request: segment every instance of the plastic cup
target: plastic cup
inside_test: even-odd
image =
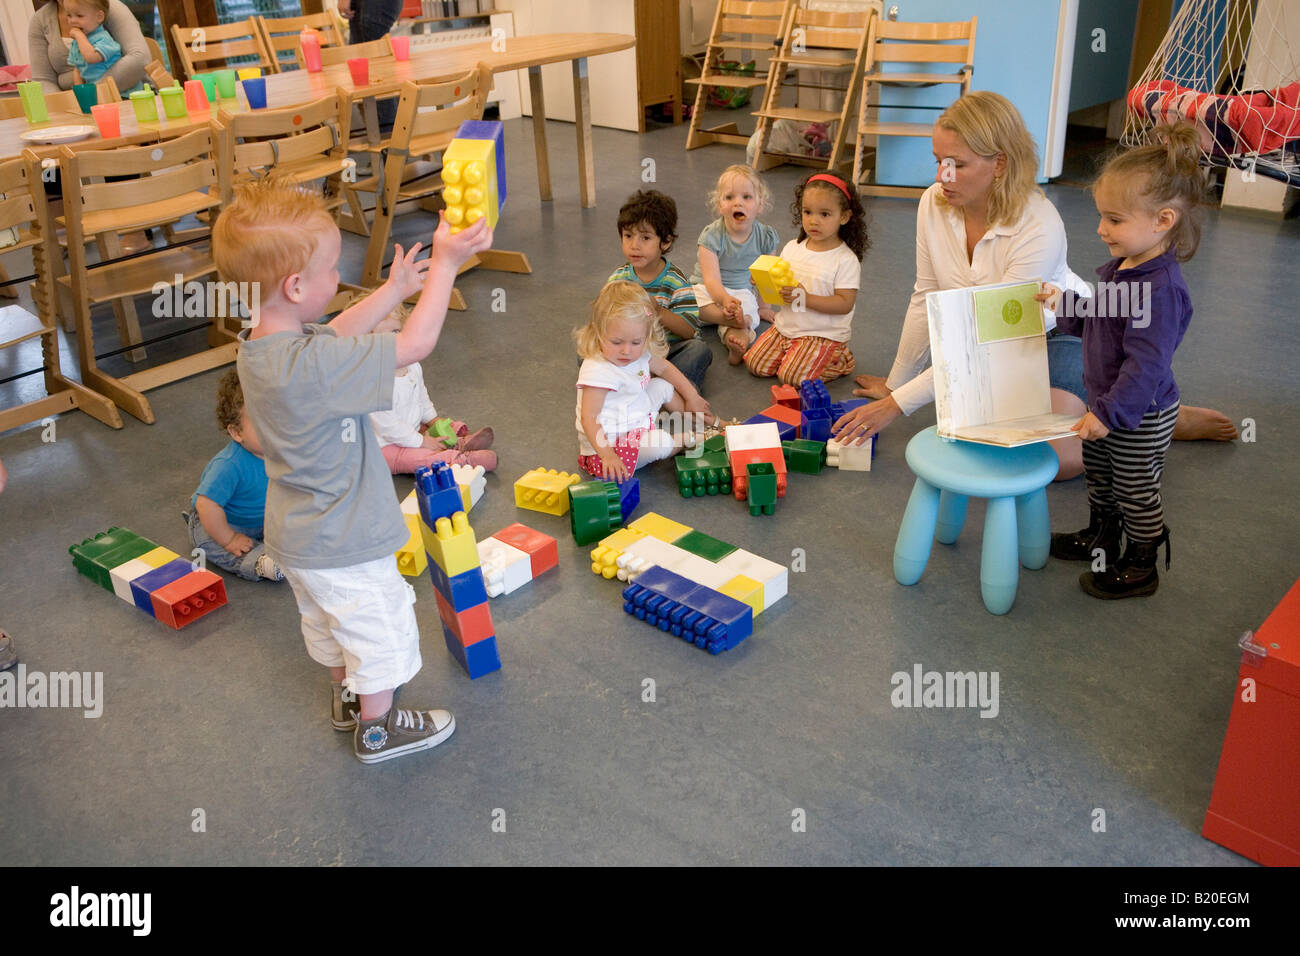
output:
[[[91,107],[91,112],[102,139],[114,139],[120,137],[121,133],[120,124],[120,116],[118,105],[114,103],[100,104]]]
[[[265,109],[267,105],[266,78],[250,78],[242,81],[246,98],[251,109]]]
[[[210,72],[200,74],[195,78],[202,83],[206,98],[209,103],[214,103],[218,100],[216,81],[216,76],[214,72]]]
[[[190,112],[205,112],[209,110],[209,102],[202,82],[196,79],[186,81],[184,86],[185,104]]]
[[[319,38],[315,33],[304,31],[300,36],[300,44],[305,64],[308,72],[321,72],[322,66]]]
[[[389,36],[390,42],[394,55],[396,61],[405,61],[409,59],[409,36],[404,35],[400,36]]]
[[[169,118],[185,118],[187,114],[184,91],[180,87],[163,88],[160,92],[165,115]]]
[[[155,97],[152,91],[146,90],[131,92],[129,98],[138,122],[150,122],[157,121],[158,117]]]
[[[19,82],[17,85],[25,116],[29,123],[40,123],[48,120],[48,112],[43,89],[40,82],[34,81]]]
[[[352,79],[354,86],[365,86],[369,85],[369,60],[366,58],[355,58],[347,60],[347,63]]]
[[[91,108],[98,103],[96,84],[92,83],[82,83],[73,86],[74,94],[83,114],[90,116]]]
[[[238,77],[240,81],[251,79],[255,79],[261,77],[261,69],[257,67],[243,68],[237,70]]]
[[[215,71],[215,82],[219,96],[223,99],[233,99],[236,95],[236,85],[237,75],[235,70],[229,69]]]

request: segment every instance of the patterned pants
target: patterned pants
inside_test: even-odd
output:
[[[1107,513],[1122,512],[1125,532],[1131,540],[1156,541],[1161,535],[1164,524],[1160,485],[1166,454],[1170,444],[1180,405],[1176,403],[1166,409],[1146,413],[1136,431],[1114,429],[1103,439],[1081,442],[1090,504]]]
[[[614,451],[632,475],[640,467],[672,456],[676,449],[674,438],[666,430],[656,429],[637,429],[613,439]],[[579,455],[579,466],[595,479],[606,479],[604,464],[599,455]]]
[[[807,336],[792,339],[780,334],[773,325],[757,339],[744,356],[746,366],[753,375],[760,377],[777,376],[782,384],[797,386],[805,379],[833,380],[851,373],[855,367],[855,359],[847,344],[815,336]]]

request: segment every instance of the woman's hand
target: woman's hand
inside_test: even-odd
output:
[[[1102,423],[1100,419],[1092,412],[1088,412],[1071,428],[1084,440],[1094,440],[1106,437],[1110,433],[1110,429]]]
[[[859,407],[849,412],[832,424],[832,436],[843,445],[856,445],[881,431],[903,413],[894,398],[890,396]]]

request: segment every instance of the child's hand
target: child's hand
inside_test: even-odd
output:
[[[1054,285],[1045,282],[1040,284],[1040,292],[1034,296],[1035,300],[1043,305],[1054,313],[1059,311],[1062,294],[1062,290]]]
[[[598,452],[603,465],[606,479],[610,479],[619,484],[627,480],[630,476],[627,466],[612,448],[607,448]]]
[[[1077,432],[1080,438],[1084,440],[1094,440],[1106,437],[1110,431],[1094,413],[1088,411],[1071,429]]]
[[[703,416],[706,424],[716,421],[716,417],[712,412],[709,402],[696,392],[694,398],[684,398],[684,412],[691,414],[697,414]]]
[[[237,533],[226,546],[226,550],[231,554],[235,556],[241,556],[247,553],[255,546],[255,542],[249,537],[241,533]]]
[[[799,298],[806,297],[807,293],[802,284],[802,282],[795,286],[785,286],[781,287],[780,291],[783,301],[787,304],[792,304]]]
[[[433,247],[430,259],[436,258],[440,261],[457,269],[476,253],[490,248],[493,240],[493,234],[485,218],[453,235],[450,225],[440,213],[438,226],[433,236]]]
[[[85,33],[78,27],[72,26],[69,30],[69,37],[74,40],[80,40],[85,39]]]
[[[423,246],[418,242],[404,253],[401,244],[395,244],[395,256],[389,271],[387,282],[399,293],[402,300],[417,294],[423,289],[426,276],[430,266],[430,260],[416,261],[416,256]]]

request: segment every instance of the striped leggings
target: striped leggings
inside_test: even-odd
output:
[[[1160,485],[1166,454],[1170,444],[1180,405],[1176,402],[1168,408],[1147,413],[1136,430],[1113,429],[1104,439],[1082,442],[1082,447],[1090,505],[1106,513],[1122,512],[1125,532],[1130,540],[1153,541],[1161,536],[1164,524]]]
[[[805,379],[818,379],[830,381],[848,374],[855,369],[855,359],[847,344],[815,336],[806,336],[792,339],[780,334],[773,325],[759,337],[743,356],[746,366],[753,375],[760,377],[777,376],[782,384],[797,386]]]

